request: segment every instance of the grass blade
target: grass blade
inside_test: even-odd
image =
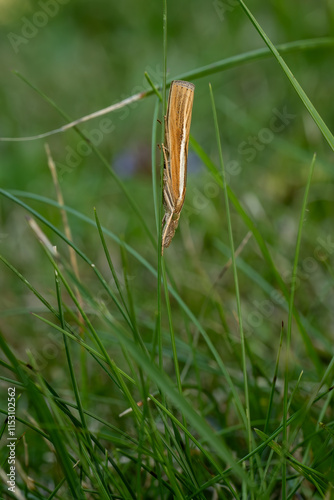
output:
[[[295,77],[275,46],[271,41],[254,17],[246,5],[243,0],[238,0],[243,9],[255,28],[270,50],[285,73],[304,105],[307,109],[324,137],[333,151],[334,151],[334,137],[316,109]]]

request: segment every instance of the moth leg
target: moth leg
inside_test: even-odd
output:
[[[168,247],[171,242],[172,239],[175,232],[174,224],[173,219],[173,212],[169,212],[171,213],[165,213],[163,220],[162,242],[161,255],[163,255],[164,248]]]
[[[164,186],[163,193],[165,212],[162,222],[162,243],[161,254],[163,255],[164,248],[169,246],[175,233],[178,224],[178,220],[179,216],[175,217],[175,212],[174,199],[173,195],[171,191],[171,177],[169,157],[169,149],[162,143],[162,147],[164,159],[164,173],[163,182]],[[166,116],[165,118],[165,125],[167,128]],[[168,139],[166,139],[167,143],[168,145]]]
[[[175,207],[174,204],[174,200],[168,184],[167,182],[164,187],[164,193],[163,191],[164,200],[164,204],[166,212],[174,212]]]
[[[162,144],[163,153],[164,157],[164,175],[163,179],[164,189],[164,203],[169,212],[174,208],[173,205],[173,198],[170,189],[171,181],[170,168],[168,158],[169,152],[167,148]]]
[[[167,174],[171,175],[169,171],[170,169],[169,160],[168,162],[169,153],[169,149],[163,144],[162,143],[162,147],[164,159],[164,171],[169,173]]]

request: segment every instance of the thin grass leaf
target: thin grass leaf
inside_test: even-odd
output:
[[[161,183],[157,181],[157,154],[156,156],[158,139],[157,127],[160,104],[159,100],[156,100],[154,109],[152,126],[151,149],[151,162],[152,166],[151,170],[152,174],[152,181],[153,203],[154,210],[157,232],[157,238],[159,242],[159,231],[161,231],[161,221],[160,217],[161,213],[160,201],[160,191],[159,187]],[[160,159],[161,161],[161,154]]]
[[[289,453],[287,455],[282,446],[280,446],[276,441],[270,441],[269,445],[280,458],[290,466],[293,468],[306,479],[312,483],[317,489],[320,494],[324,499],[324,494],[328,485],[326,483],[324,475],[313,469],[302,464]],[[255,431],[262,440],[266,440],[268,436],[257,428]]]
[[[297,80],[277,49],[266,34],[248,8],[242,0],[238,0],[243,9],[253,25],[270,50],[285,73],[306,108],[309,112],[319,129],[333,151],[334,151],[334,137],[316,109]]]
[[[283,322],[280,335],[280,341],[277,354],[275,368],[269,397],[267,414],[265,423],[264,428],[264,433],[266,434],[269,427],[270,418],[272,410],[273,405],[273,401],[276,384],[277,377],[279,366],[280,355],[282,346],[284,329]],[[265,491],[266,487],[264,481],[267,475],[271,462],[273,451],[271,451],[269,457],[266,457],[266,466],[264,471],[261,490]]]
[[[75,130],[78,134],[89,146],[94,152],[104,166],[105,166],[115,182],[123,193],[127,201],[132,209],[134,213],[138,218],[146,233],[155,248],[155,241],[153,236],[144,218],[140,209],[137,205],[132,196],[128,191],[124,183],[115,172],[112,168],[109,161],[105,158],[99,150],[85,135],[79,128],[75,127]],[[43,92],[30,82],[27,78],[23,77],[20,73],[16,72],[17,76],[20,78],[61,114],[67,121],[70,121],[66,113],[62,111],[58,105],[52,100],[47,97]]]
[[[248,375],[246,354],[245,341],[243,326],[240,297],[238,276],[235,255],[230,211],[229,204],[229,198],[227,189],[225,169],[223,158],[218,121],[212,88],[210,84],[210,93],[217,143],[222,175],[224,196],[225,200],[226,216],[228,227],[229,239],[231,251],[233,273],[234,279],[236,297],[239,328],[242,356],[242,367],[244,382],[245,412],[246,414],[246,424],[248,443],[248,447],[249,453],[252,449],[253,445],[251,430],[251,420],[249,398]],[[252,481],[254,479],[253,460],[250,460],[250,475]]]
[[[184,72],[166,81],[166,88],[168,88],[173,80],[194,80],[239,66],[250,62],[264,59],[272,56],[272,50],[265,48],[261,48],[226,58],[202,67],[186,72]],[[150,82],[151,89],[129,97],[117,103],[78,119],[54,130],[33,136],[27,137],[0,137],[0,141],[17,142],[37,140],[59,133],[63,132],[80,124],[120,109],[151,95],[156,94],[161,88],[152,87]],[[328,37],[319,37],[314,39],[295,41],[277,45],[276,48],[280,54],[285,54],[313,50],[318,50],[324,48],[331,48],[334,44],[334,38]],[[56,103],[42,92],[41,94],[45,100],[54,107],[56,107]],[[18,72],[14,72],[37,92],[40,92],[21,75]],[[63,117],[68,121],[70,121],[66,114],[59,110]],[[158,96],[160,101],[160,94]]]
[[[232,190],[230,186],[227,186],[228,195],[236,210],[242,218],[245,224],[252,233],[267,264],[272,272],[274,280],[278,285],[287,300],[289,300],[289,292],[273,261],[265,241],[259,230],[248,214],[246,213],[234,192]],[[294,317],[298,325],[306,350],[316,369],[319,375],[322,373],[322,364],[315,348],[301,320],[299,312],[294,307]],[[210,171],[220,187],[224,188],[224,184],[219,171],[216,166],[197,142],[190,136],[190,143],[196,153]]]
[[[99,234],[104,251],[108,264],[114,280],[116,287],[121,299],[124,308],[126,312],[128,317],[129,317],[129,313],[128,309],[122,290],[121,285],[117,276],[114,265],[113,265],[111,257],[105,240],[103,232],[97,213],[96,209],[94,209],[94,212],[96,224]]]
[[[249,483],[248,479],[244,474],[240,467],[235,465],[235,461],[225,445],[211,429],[208,425],[194,410],[181,394],[179,394],[173,387],[171,380],[145,357],[135,346],[133,342],[121,335],[119,339],[124,345],[136,362],[141,366],[143,370],[158,386],[167,396],[180,411],[184,413],[190,423],[208,444],[214,449],[218,456],[232,464],[232,468],[236,474],[244,478]],[[151,399],[154,400],[152,396],[150,395]]]
[[[269,299],[275,296],[276,290],[272,283],[265,279],[263,277],[255,268],[247,264],[240,256],[237,261],[237,267],[257,285],[261,289],[265,292]],[[300,313],[298,313],[303,328],[311,333],[324,345],[326,349],[331,350],[332,345],[329,339],[319,330],[314,327],[307,317]],[[216,240],[215,245],[225,256],[230,256],[230,252],[227,246],[221,241]],[[285,297],[281,296],[279,301],[279,305],[284,311],[288,312],[289,308],[289,304]]]
[[[269,48],[261,48],[229,57],[202,67],[186,72],[184,72],[174,77],[173,80],[194,80],[236,67],[255,61],[258,61],[272,56],[272,50]],[[279,53],[284,54],[292,53],[302,51],[315,50],[334,46],[334,38],[328,37],[324,37],[322,38],[318,38],[306,40],[300,40],[277,45],[276,49]],[[168,80],[167,87],[172,82]]]
[[[161,103],[162,101],[162,97],[159,91],[157,86],[155,86],[150,76],[146,70],[144,74],[151,88],[158,98]]]
[[[314,156],[310,168],[309,174],[303,200],[297,236],[296,247],[292,273],[292,279],[289,303],[289,312],[287,330],[286,361],[285,367],[284,382],[283,411],[283,441],[287,446],[287,428],[288,398],[289,377],[290,363],[290,351],[292,328],[292,322],[294,307],[294,299],[296,287],[297,267],[298,265],[303,225],[306,211],[307,201],[311,183],[315,162],[315,155]],[[286,489],[286,467],[284,463],[283,466],[282,489],[284,496]]]
[[[1,331],[0,334],[0,346],[4,353],[11,363],[19,379],[24,385],[31,399],[34,403],[34,407],[41,423],[42,421],[55,448],[59,463],[60,463],[68,484],[73,496],[79,500],[84,500],[85,498],[82,488],[76,473],[74,470],[66,448],[64,445],[63,436],[59,429],[54,426],[54,419],[48,406],[33,382],[27,375],[25,371],[18,362],[14,354],[10,349]]]
[[[177,293],[169,284],[168,288],[170,292],[190,320],[200,332],[213,355],[232,392],[235,404],[241,419],[245,421],[245,413],[238,394],[221,358],[211,339],[194,314]],[[0,188],[0,192],[5,196],[24,208],[35,217],[45,224],[62,239],[68,244],[72,246],[80,257],[89,265],[90,265],[103,285],[104,280],[96,268],[87,256],[63,235],[59,230],[36,211],[14,196]],[[128,252],[130,253],[149,270],[152,274],[158,278],[158,291],[161,281],[159,269],[157,273],[154,269],[148,262],[129,246],[125,245]],[[94,226],[94,222],[87,217],[68,207],[64,206],[63,208],[80,219]],[[122,243],[114,234],[105,228],[102,228],[103,232],[111,237],[120,244]],[[53,206],[59,206],[56,202],[38,196],[38,199]],[[159,333],[160,323],[157,321],[157,330]],[[158,252],[158,263],[162,253]],[[158,318],[161,310],[161,305],[158,309]],[[158,307],[159,301],[160,294],[158,294]],[[80,287],[81,283],[75,283]]]

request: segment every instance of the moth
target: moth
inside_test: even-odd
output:
[[[176,80],[171,83],[165,120],[165,142],[162,146],[164,161],[163,196],[165,212],[162,223],[162,255],[165,248],[169,246],[175,233],[184,201],[186,189],[188,146],[195,85],[189,82],[180,80]]]

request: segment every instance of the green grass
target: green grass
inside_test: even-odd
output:
[[[253,27],[268,47],[230,53],[214,62],[197,59],[194,67],[175,77],[196,81],[187,195],[178,230],[163,258],[160,251],[162,208],[162,157],[156,145],[163,140],[162,111],[166,106],[166,91],[171,80],[168,55],[173,46],[176,19],[175,6],[164,1],[160,35],[162,46],[160,82],[146,68],[148,87],[142,102],[155,101],[151,111],[151,175],[138,171],[126,178],[110,163],[106,145],[92,145],[80,124],[74,131],[93,151],[83,162],[91,171],[78,167],[59,180],[58,197],[54,198],[52,182],[41,172],[41,189],[31,190],[31,179],[24,181],[25,162],[20,161],[18,174],[11,179],[11,171],[0,189],[4,225],[0,259],[3,302],[1,309],[1,439],[7,445],[7,388],[16,390],[16,493],[9,492],[2,474],[1,498],[54,499],[192,499],[334,499],[333,327],[332,163],[333,137],[326,123],[331,97],[307,92],[285,58],[309,71],[303,56],[324,73],[322,56],[328,50],[330,62],[334,39],[323,37],[290,37],[285,44],[274,44],[260,25],[261,10],[254,16],[241,0],[238,8],[229,3],[230,23],[244,23],[243,30]],[[251,81],[254,64],[270,89],[263,100],[258,96],[251,118],[236,102],[235,83]],[[21,79],[68,122],[72,120],[39,86],[38,77]],[[272,140],[256,144],[256,162],[243,159],[240,145],[254,135]],[[124,125],[117,121],[120,137],[140,135],[135,107]],[[291,115],[301,116],[279,132],[269,128],[285,105]],[[2,472],[8,474],[8,448],[3,445],[0,452]],[[237,72],[232,87],[221,88],[232,67]],[[274,15],[286,21],[288,5],[279,4]],[[237,88],[251,99],[254,90],[243,83]],[[17,143],[6,152],[14,158],[21,145]],[[201,162],[201,171],[191,174],[191,163]],[[270,61],[272,74],[266,74],[265,61]],[[236,46],[242,43],[236,31]]]

